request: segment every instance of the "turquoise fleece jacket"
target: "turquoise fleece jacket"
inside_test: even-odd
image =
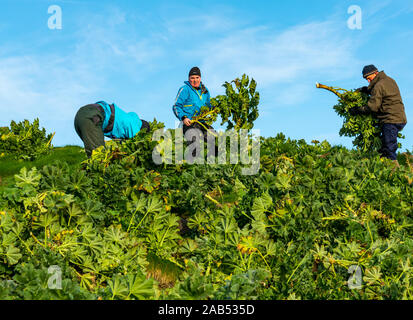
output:
[[[173,106],[173,111],[175,115],[179,120],[183,120],[183,117],[186,117],[190,119],[198,112],[200,112],[201,107],[206,106],[211,109],[213,108],[210,103],[210,94],[207,88],[201,83],[200,88],[198,90],[191,86],[190,82],[185,80],[185,85],[180,88],[176,97],[175,102]]]
[[[125,112],[114,103],[115,114],[114,118],[114,122],[112,131],[103,134],[107,137],[117,139],[126,139],[133,138],[140,130],[142,126],[142,121],[135,112]],[[100,101],[96,103],[99,104],[103,107],[105,114],[105,118],[102,127],[103,130],[105,130],[108,124],[111,114],[111,110],[109,105],[104,101]]]

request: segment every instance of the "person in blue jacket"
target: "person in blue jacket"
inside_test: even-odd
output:
[[[173,111],[178,120],[182,121],[183,127],[183,135],[190,129],[198,129],[203,135],[205,141],[207,141],[206,129],[202,126],[196,123],[192,123],[192,118],[200,111],[203,106],[213,109],[213,107],[210,102],[210,95],[209,91],[201,81],[201,70],[197,67],[193,67],[189,72],[188,77],[188,81],[185,81],[183,86],[179,88],[173,107]],[[205,127],[214,132],[212,126],[205,125]]]
[[[149,124],[146,120],[141,120],[135,112],[125,112],[114,103],[110,105],[104,101],[100,101],[93,104],[85,105],[79,109],[75,117],[74,123],[75,129],[84,144],[85,152],[89,158],[91,155],[93,150],[104,145],[104,136],[114,139],[129,139],[134,137],[140,130],[145,129],[149,132],[150,128]]]

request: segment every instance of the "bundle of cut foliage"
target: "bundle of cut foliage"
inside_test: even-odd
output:
[[[325,89],[332,92],[338,96],[338,104],[333,107],[338,115],[343,118],[343,125],[339,132],[340,136],[345,136],[353,138],[353,144],[356,148],[365,152],[372,151],[372,152],[381,150],[381,144],[380,133],[381,132],[379,120],[372,114],[366,114],[350,115],[349,110],[354,107],[361,107],[367,105],[369,96],[367,94],[354,90],[348,90],[340,88],[331,87],[317,83],[317,88]],[[400,132],[398,136],[400,138],[405,138]]]
[[[243,129],[249,130],[253,128],[254,122],[258,117],[258,106],[260,97],[259,92],[255,90],[257,85],[254,79],[250,80],[248,76],[243,74],[241,78],[237,78],[230,82],[226,82],[222,85],[226,89],[225,95],[219,95],[211,99],[212,110],[206,107],[201,108],[200,114],[196,115],[193,121],[202,124],[212,125],[220,115],[222,121],[220,125],[227,124],[227,130],[232,129],[236,130]]]

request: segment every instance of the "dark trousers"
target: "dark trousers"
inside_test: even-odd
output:
[[[201,136],[198,138],[203,139],[204,143],[208,143],[208,134],[207,136],[208,130],[211,131],[215,134],[216,133],[212,126],[211,126],[204,124],[204,126],[209,129],[207,130],[202,126],[197,123],[195,123],[187,127],[184,123],[183,126],[183,133],[185,137],[186,132],[191,129],[198,129],[198,132]],[[215,138],[216,137],[212,136],[214,139],[214,145],[215,145],[214,149],[209,148],[210,152],[213,150],[215,151],[215,156],[217,156],[218,152],[218,147],[215,143]],[[194,142],[197,139],[194,137],[192,137],[192,140],[187,140],[188,145]],[[195,158],[195,149],[192,154]]]
[[[150,132],[150,124],[146,121],[141,119],[142,125],[140,130],[146,129],[147,132]]]
[[[105,115],[98,108],[99,104],[90,104],[80,108],[77,113],[75,117],[74,122],[75,129],[81,140],[83,141],[86,154],[89,158],[91,155],[93,150],[99,147],[104,145],[104,134],[102,128],[103,123]]]
[[[399,133],[405,126],[405,124],[395,124],[385,123],[381,125],[381,135],[382,147],[380,151],[382,156],[392,160],[397,160],[396,152],[398,147],[397,138]]]

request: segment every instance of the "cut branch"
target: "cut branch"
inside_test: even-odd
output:
[[[335,94],[340,98],[342,97],[343,92],[348,92],[348,90],[344,90],[346,89],[332,87],[318,83],[316,83],[316,87],[319,88],[327,90],[334,93]],[[343,91],[341,92],[339,91]]]

